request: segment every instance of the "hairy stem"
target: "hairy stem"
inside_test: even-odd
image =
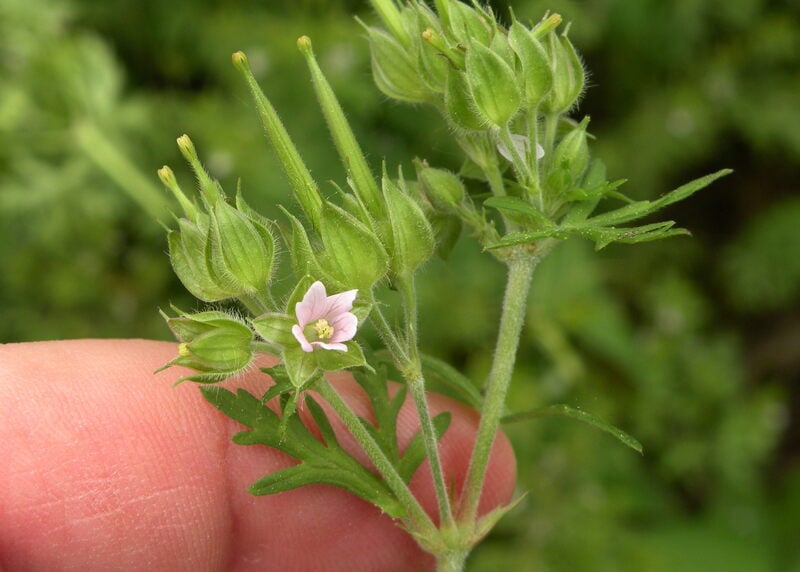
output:
[[[520,250],[507,261],[509,270],[495,352],[488,380],[486,393],[475,444],[465,485],[465,495],[461,520],[469,526],[476,522],[478,507],[483,486],[490,453],[500,422],[513,370],[520,336],[525,317],[529,289],[533,271],[540,258]]]
[[[409,488],[390,461],[353,411],[326,379],[321,378],[314,387],[331,406],[363,449],[377,469],[390,489],[407,510],[408,514],[408,519],[414,526],[414,532],[431,539],[439,535],[432,521],[411,492]]]
[[[402,297],[405,323],[405,350],[400,353],[393,352],[395,361],[410,389],[420,421],[420,427],[431,471],[442,525],[450,525],[453,521],[453,514],[442,467],[435,428],[428,407],[424,378],[422,374],[417,341],[417,302],[414,278],[413,275],[396,279],[396,283]],[[378,327],[383,338],[394,338],[394,332],[387,331],[388,325],[385,320],[379,317]]]

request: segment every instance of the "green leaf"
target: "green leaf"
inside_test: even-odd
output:
[[[732,169],[723,169],[716,172],[694,180],[677,188],[654,201],[638,201],[619,209],[590,218],[589,222],[598,225],[608,226],[625,223],[648,215],[658,210],[688,197],[720,178],[731,173]]]
[[[615,437],[624,444],[641,454],[643,453],[643,448],[640,442],[627,433],[589,413],[562,404],[545,407],[527,412],[518,413],[506,416],[502,419],[503,423],[509,423],[544,417],[561,416],[566,417],[580,421],[607,433]]]
[[[299,344],[295,347],[287,347],[281,354],[282,361],[286,368],[286,371],[291,381],[296,388],[301,388],[306,385],[318,370],[314,352],[304,352]]]
[[[351,341],[344,344],[349,348],[347,352],[332,350],[316,349],[313,353],[318,367],[325,371],[337,371],[353,367],[366,365],[366,361],[362,350],[356,342]]]
[[[364,420],[365,425],[388,458],[396,464],[400,457],[397,442],[396,426],[398,414],[405,400],[407,390],[406,386],[401,386],[392,398],[389,398],[386,368],[382,366],[376,370],[370,371],[354,371],[354,378],[365,391],[370,398],[375,419],[374,423]]]
[[[336,436],[324,410],[314,398],[307,394],[305,395],[305,404],[310,412],[319,430],[322,437],[327,445],[332,446],[339,446]]]
[[[251,394],[241,389],[234,393],[217,386],[200,390],[207,400],[225,414],[250,428],[234,435],[233,442],[243,445],[265,445],[281,451],[298,460],[299,464],[261,478],[250,487],[250,492],[257,495],[273,494],[311,484],[327,484],[343,488],[372,503],[394,518],[401,518],[405,516],[403,508],[382,480],[343,450],[332,436],[332,430],[323,410],[319,405],[308,400],[309,408],[326,442],[321,442],[304,424],[297,414],[285,421]]]
[[[414,436],[405,450],[398,466],[398,472],[405,482],[409,482],[420,465],[425,460],[426,456],[425,446],[422,433],[418,431]],[[449,412],[442,412],[432,419],[437,440],[443,435],[451,423],[452,417]]]
[[[554,227],[553,223],[547,216],[534,206],[521,198],[509,196],[494,196],[487,199],[483,204],[501,211],[509,213],[518,213],[523,215],[545,227],[549,228]]]
[[[483,402],[483,397],[475,386],[472,381],[450,365],[442,360],[426,354],[421,354],[421,363],[426,377],[433,377],[455,392],[454,396],[475,409],[480,409]]]

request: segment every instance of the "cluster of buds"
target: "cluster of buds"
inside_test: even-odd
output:
[[[408,102],[433,104],[442,109],[454,128],[475,131],[505,127],[517,114],[540,111],[545,114],[563,114],[575,105],[583,91],[585,73],[581,62],[565,31],[560,34],[555,33],[562,19],[557,15],[549,15],[531,29],[515,19],[507,30],[499,23],[489,8],[474,7],[455,0],[436,0],[437,14],[421,1],[411,1],[400,7],[392,0],[372,0],[387,30],[366,26],[371,46],[373,74],[379,89],[389,97]]]
[[[235,204],[231,204],[217,182],[212,179],[200,163],[194,145],[187,135],[178,138],[179,148],[199,180],[201,205],[197,205],[183,193],[172,170],[167,165],[157,172],[166,187],[174,193],[185,215],[177,220],[178,229],[167,231],[170,257],[175,272],[186,288],[198,299],[208,302],[214,302],[235,298],[256,300],[260,305],[265,305],[273,270],[276,242],[271,230],[271,223],[245,204],[240,192],[236,197]]]
[[[373,74],[378,88],[386,95],[400,101],[431,104],[441,111],[471,165],[478,168],[479,176],[491,184],[494,195],[512,194],[535,206],[541,218],[550,220],[571,197],[569,193],[582,185],[589,163],[586,128],[588,120],[578,124],[566,116],[578,103],[585,86],[585,69],[568,36],[568,26],[560,32],[561,16],[551,13],[531,27],[514,18],[507,28],[499,22],[489,7],[449,0],[435,0],[435,11],[422,1],[372,0],[384,28],[366,26],[371,49]],[[425,166],[417,171],[421,187],[433,211],[467,223],[485,247],[497,242],[498,236],[482,209],[475,206],[454,174]],[[497,173],[511,165],[517,186],[516,191],[499,188]]]

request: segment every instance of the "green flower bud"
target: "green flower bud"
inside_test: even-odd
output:
[[[354,287],[368,292],[387,272],[389,259],[386,251],[374,232],[354,217],[342,209],[330,203],[324,203],[321,220],[321,236],[326,256],[323,265],[337,282],[347,287]]]
[[[589,154],[586,129],[589,122],[589,117],[585,117],[581,123],[561,139],[553,154],[553,172],[547,180],[555,191],[564,191],[568,190],[581,180],[589,162]]]
[[[178,219],[179,231],[168,231],[168,240],[170,260],[175,273],[189,292],[199,299],[208,302],[213,302],[227,299],[235,296],[241,292],[220,280],[209,264],[209,257],[210,249],[207,225],[203,228],[185,219]]]
[[[484,117],[487,122],[497,127],[504,127],[508,122],[519,110],[521,99],[516,77],[512,69],[503,59],[488,48],[476,42],[469,44],[465,61],[467,82],[476,108],[480,115]]]
[[[371,51],[372,72],[376,84],[380,91],[391,98],[414,103],[421,103],[433,101],[434,94],[422,78],[420,71],[414,63],[408,49],[382,30],[374,28],[367,28]]]
[[[468,130],[482,130],[486,128],[486,120],[478,114],[471,96],[465,75],[455,69],[449,69],[445,89],[445,104],[446,116],[454,126]]]
[[[216,203],[212,217],[213,244],[211,260],[212,266],[217,273],[243,289],[246,293],[251,294],[263,291],[270,280],[274,253],[273,244],[270,237],[265,241],[252,222],[241,212],[223,200]]]
[[[384,24],[390,30],[392,35],[399,40],[399,42],[405,46],[409,45],[411,40],[406,30],[401,13],[393,0],[372,0],[373,7]]]
[[[543,109],[546,113],[557,114],[566,113],[575,105],[583,92],[585,80],[585,72],[581,61],[574,47],[568,38],[566,31],[559,36],[552,33],[548,36],[547,50],[549,54],[551,68],[553,73],[553,81],[552,88],[549,94],[543,101]]]
[[[485,46],[488,45],[491,39],[492,29],[490,24],[484,14],[477,11],[473,8],[461,2],[450,2],[448,13],[449,17],[449,30],[452,37],[455,42],[465,45],[472,42],[476,42]]]
[[[463,184],[459,177],[447,170],[432,168],[420,163],[417,171],[419,180],[424,193],[434,207],[441,211],[450,212],[456,212],[461,204],[465,193]]]
[[[539,41],[521,23],[515,21],[512,25],[508,35],[509,43],[521,62],[524,85],[523,98],[525,105],[534,109],[550,90],[553,82],[552,72],[546,51]]]
[[[181,377],[178,382],[189,380],[201,383],[215,383],[242,371],[252,362],[253,354],[251,346],[253,335],[249,327],[236,319],[223,312],[212,311],[191,315],[182,313],[177,317],[170,318],[163,314],[170,328],[181,343],[178,350],[179,355],[158,371],[174,365],[188,367],[195,370],[199,374]]]
[[[289,247],[289,252],[292,265],[294,272],[299,276],[309,275],[321,278],[328,278],[321,268],[304,227],[298,219],[281,207],[291,224],[291,233],[284,231],[284,238]]]
[[[382,183],[393,234],[393,248],[391,254],[391,263],[394,274],[400,276],[410,275],[416,268],[432,256],[436,247],[433,231],[427,219],[421,209],[411,197],[388,178],[384,171]]]

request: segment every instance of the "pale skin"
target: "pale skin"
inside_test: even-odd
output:
[[[250,496],[246,486],[265,474],[288,466],[293,462],[282,453],[261,446],[245,447],[232,444],[229,436],[243,428],[211,407],[191,382],[172,388],[172,382],[189,371],[173,368],[157,374],[152,373],[177,354],[176,344],[138,340],[82,340],[0,345],[0,571],[107,570],[238,571],[260,570],[303,571],[415,571],[433,569],[433,561],[381,511],[344,491],[321,484],[266,497]],[[458,491],[465,475],[477,424],[477,413],[443,396],[429,395],[431,412],[452,411],[453,421],[441,444],[443,467]],[[481,513],[509,501],[515,482],[515,461],[508,441],[501,434],[495,442],[481,503]],[[334,385],[360,415],[369,415],[365,396],[351,379],[341,375],[334,378]],[[412,490],[431,514],[437,506],[427,465],[423,465],[412,481]],[[270,382],[256,369],[224,385],[229,388],[238,386],[260,395]],[[419,426],[411,401],[407,400],[397,428],[402,446]],[[355,446],[338,423],[339,439],[355,452]]]

